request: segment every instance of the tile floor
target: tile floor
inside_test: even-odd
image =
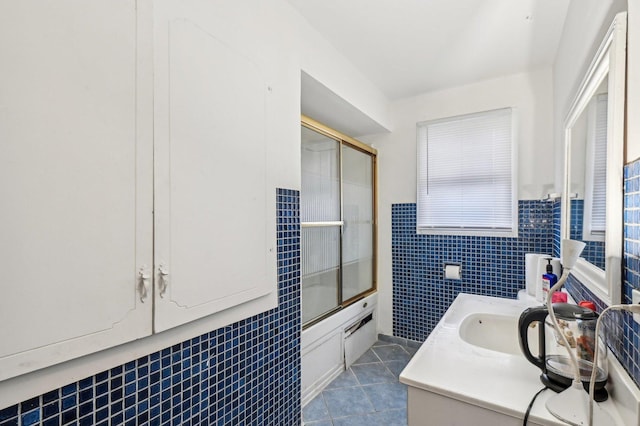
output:
[[[376,426],[407,426],[407,386],[398,382],[399,375],[418,348],[410,347],[378,340],[371,348],[348,369],[335,379],[316,397],[303,408],[303,424],[311,426]]]

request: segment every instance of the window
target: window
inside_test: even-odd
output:
[[[606,170],[607,148],[607,109],[608,97],[605,93],[596,96],[591,102],[588,108],[587,150],[586,155],[585,198],[583,232],[583,241],[604,241],[606,225]]]
[[[325,127],[305,117],[302,122],[301,147],[302,186],[301,193],[301,304],[303,326],[310,325],[375,290],[375,149]]]
[[[417,123],[418,176],[417,189],[417,229],[418,233],[433,234],[499,236],[512,237],[517,236],[517,212],[515,158],[516,159],[514,129],[512,108],[496,110]]]

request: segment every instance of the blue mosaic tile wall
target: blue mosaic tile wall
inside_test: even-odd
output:
[[[611,351],[635,380],[634,381],[639,384],[638,371],[633,375],[633,364],[625,364],[625,360],[632,359],[632,354],[627,339],[632,338],[628,332],[633,323],[632,316],[619,311],[610,311],[603,320],[606,331],[607,343]],[[574,276],[570,275],[565,285],[566,289],[577,302],[584,300],[595,302],[597,312],[602,312],[608,305],[602,301],[588,289]],[[635,369],[637,370],[637,360],[636,358]]]
[[[640,159],[625,166],[624,171],[624,239],[622,303],[631,303],[631,289],[640,289]],[[606,324],[609,335],[608,344],[612,352],[624,367],[636,384],[640,387],[640,326],[633,320],[632,315],[625,312],[615,312],[607,314]],[[599,299],[578,281],[575,277],[571,276],[566,285],[568,290],[576,300],[592,300],[596,305],[600,313],[607,305]]]
[[[553,203],[553,240],[553,249],[552,253],[553,257],[560,258],[561,230],[561,199],[556,199]]]
[[[576,199],[571,201],[570,224],[570,238],[576,240],[583,241],[583,232],[584,202],[585,201]],[[604,270],[605,259],[604,248],[604,242],[596,241],[585,241],[586,245],[581,255],[586,260]]]
[[[416,234],[416,203],[392,204],[392,256],[393,290],[393,332],[395,336],[417,341],[424,341],[459,292],[510,298],[515,298],[519,289],[524,289],[524,254],[528,252],[552,252],[553,202],[519,200],[519,226],[517,238],[426,235]],[[443,274],[444,262],[462,263],[462,280],[445,280]]]
[[[151,354],[20,403],[0,410],[0,426],[31,425],[212,425],[299,425],[301,416],[300,335],[300,264],[299,191],[277,190],[277,222],[279,304],[277,308]]]
[[[571,239],[582,240],[583,224],[584,200],[571,200],[571,216],[570,221],[571,225],[570,236]],[[604,253],[604,242],[600,242],[588,241],[586,246],[581,255],[584,258],[590,262],[604,269],[605,256]],[[561,202],[559,198],[553,202],[553,257],[560,257],[561,231]]]

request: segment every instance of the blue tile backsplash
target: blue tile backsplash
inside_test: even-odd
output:
[[[553,202],[519,201],[519,238],[437,236],[416,234],[416,203],[392,205],[393,335],[417,341],[424,341],[459,292],[513,298],[524,285],[524,252],[551,252],[555,258],[560,256],[561,201],[557,200]],[[631,303],[631,289],[640,289],[640,160],[625,166],[623,289],[623,303]],[[613,354],[622,364],[636,384],[640,387],[640,327],[627,312],[611,312],[605,320],[608,336],[608,344]],[[575,300],[593,300],[600,312],[606,305],[572,275],[565,286]],[[444,280],[442,271],[444,262],[462,263],[462,281]],[[602,258],[602,246],[593,242],[582,255],[595,263]],[[572,210],[577,213],[583,200],[572,200]],[[582,229],[576,216],[573,237]]]
[[[524,254],[528,252],[549,253],[553,250],[553,222],[554,205],[550,201],[519,201],[519,225],[517,238],[426,235],[416,234],[416,203],[392,204],[392,260],[393,282],[393,332],[395,336],[417,341],[424,341],[459,292],[510,298],[515,298],[519,289],[524,289]],[[448,280],[443,277],[444,266],[446,262],[460,263],[462,267],[462,280]]]
[[[0,410],[0,426],[19,425],[118,425],[299,425],[301,416],[300,325],[300,266],[299,191],[278,189],[277,195],[278,289],[278,307],[271,310],[151,354],[20,403]]]
[[[624,171],[624,235],[622,303],[631,303],[631,289],[640,289],[640,159],[625,166]],[[615,312],[608,314],[610,318],[605,319],[608,332],[608,342],[610,349],[627,371],[636,384],[640,387],[640,326],[633,320],[632,315],[625,312]],[[593,294],[576,279],[572,277],[568,280],[567,288],[574,298],[578,300],[593,300],[600,312],[606,305]]]
[[[576,200],[571,200],[570,231],[570,239],[583,241],[583,236],[584,200],[574,199]],[[600,241],[584,241],[586,245],[581,255],[584,259],[604,270],[605,259],[604,246],[604,242]]]
[[[584,204],[584,200],[573,199],[570,206],[571,211],[570,224],[570,239],[582,240],[583,228]],[[585,241],[586,245],[581,256],[593,264],[603,269],[605,260],[604,247],[604,242],[589,241]],[[553,257],[560,257],[561,227],[561,200],[557,199],[553,204]]]
[[[623,262],[623,289],[622,293],[623,303],[632,303],[632,289],[640,289],[640,159],[625,166],[624,171],[624,186],[625,190],[624,203],[624,239]],[[633,320],[632,315],[626,313],[620,313],[621,321],[618,321],[618,327],[622,329],[623,336],[617,347],[616,355],[640,388],[640,325]]]
[[[639,352],[635,350],[628,351],[632,347],[624,342],[633,342],[632,323],[634,323],[631,315],[617,311],[610,311],[603,320],[606,331],[607,343],[612,352],[630,374],[636,383],[640,385],[637,369],[632,362],[634,356],[632,352]],[[588,300],[595,303],[597,312],[602,312],[608,305],[602,301],[588,289],[574,276],[570,275],[565,285],[566,289],[576,301]],[[635,365],[638,365],[637,355],[635,355]],[[637,337],[637,329],[635,333]]]
[[[557,198],[553,203],[553,208],[552,206],[553,214],[553,247],[552,256],[559,258],[560,256],[561,230],[561,199]]]

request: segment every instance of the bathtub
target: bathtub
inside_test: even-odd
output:
[[[431,425],[522,425],[525,411],[531,399],[543,386],[539,380],[540,370],[527,361],[520,352],[517,334],[517,321],[520,314],[531,302],[465,294],[459,294],[442,319],[400,375],[400,381],[408,386],[408,426]],[[609,388],[611,397],[601,406],[609,411],[619,426],[638,424],[640,392],[614,357],[609,356]],[[528,425],[566,425],[550,414],[545,407],[546,400],[554,393],[548,389],[540,395],[534,405],[529,418]]]
[[[302,331],[301,336],[301,388],[302,406],[304,406],[320,393],[324,387],[345,370],[347,358],[346,330],[359,319],[373,313],[373,319],[356,334],[360,335],[365,334],[363,339],[357,338],[354,358],[358,357],[368,349],[376,340],[377,318],[376,310],[378,293],[374,293],[361,300],[341,310],[318,323]]]

